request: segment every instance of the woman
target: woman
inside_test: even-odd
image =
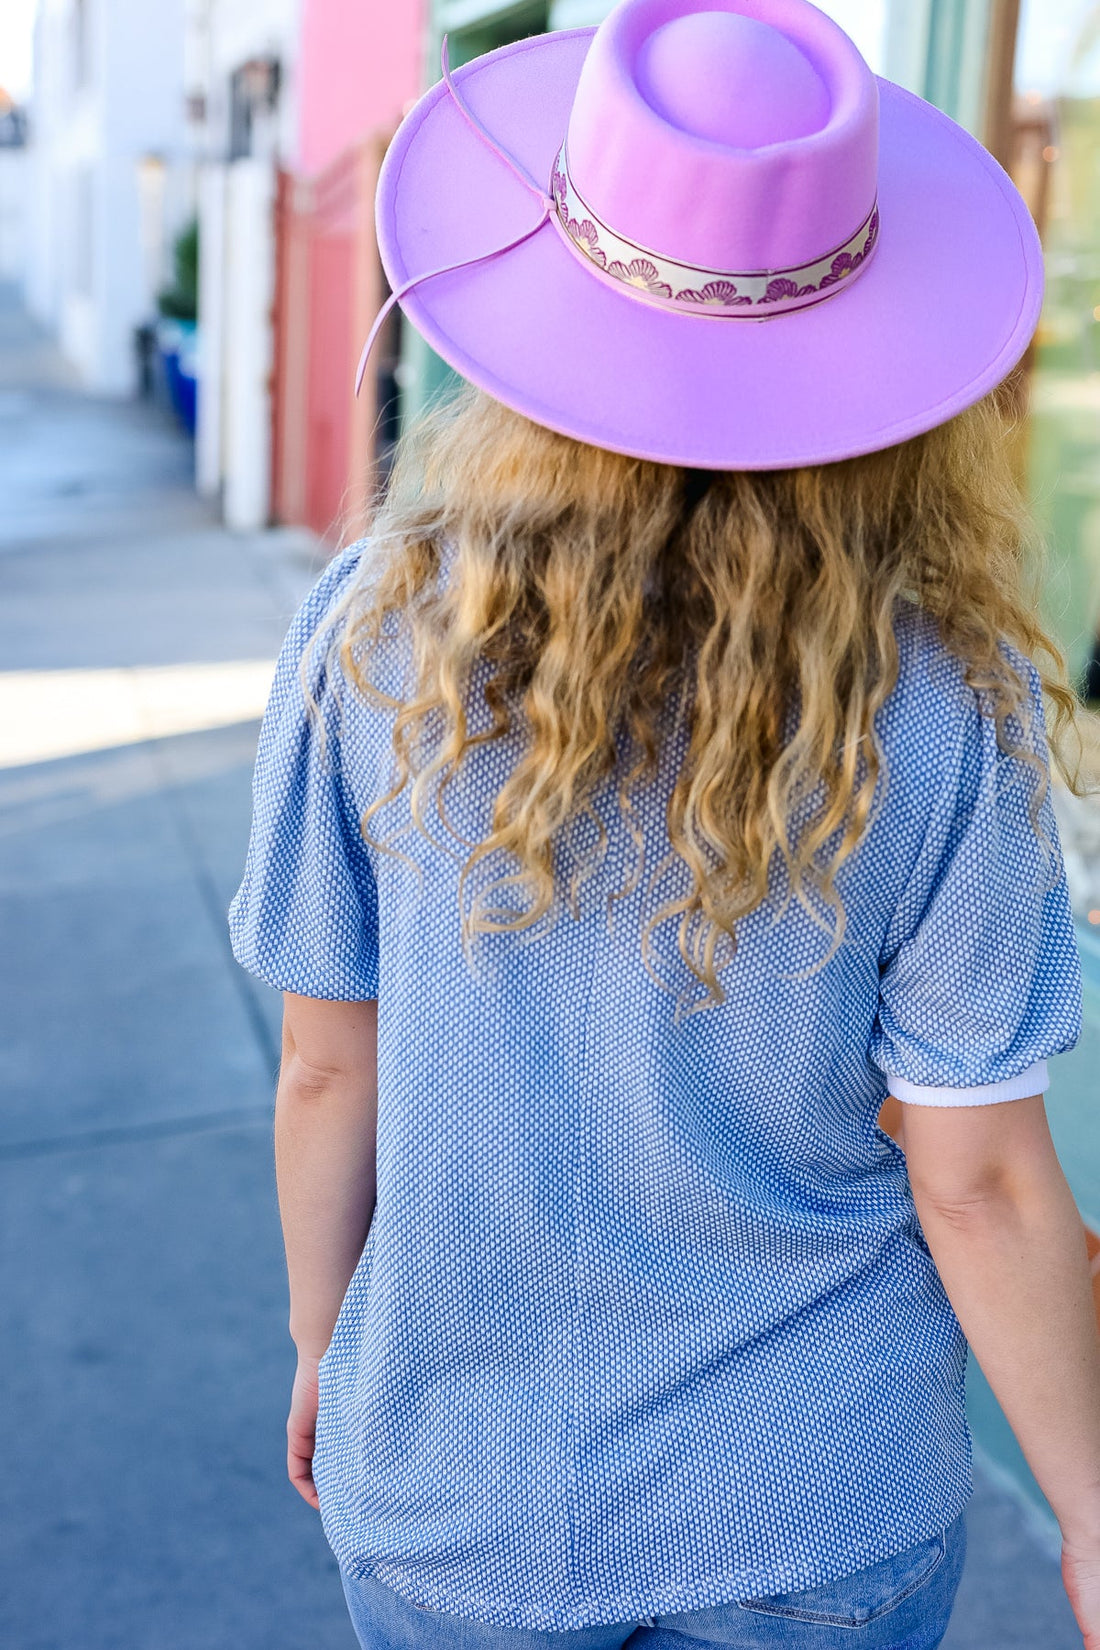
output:
[[[407,437],[369,539],[331,562],[289,631],[260,739],[250,859],[230,917],[239,961],[286,993],[275,1149],[299,1364],[288,1427],[291,1481],[321,1514],[364,1647],[705,1645],[930,1648],[943,1639],[963,1564],[971,1458],[962,1387],[969,1339],[1062,1526],[1066,1585],[1089,1650],[1100,1648],[1100,1357],[1081,1225],[1044,1121],[1047,1061],[1078,1036],[1081,982],[1049,788],[1043,689],[1054,705],[1057,754],[1075,704],[1021,586],[1027,532],[995,389],[1023,352],[1038,315],[1042,261],[1022,201],[983,151],[939,113],[871,75],[846,36],[804,0],[625,0],[600,28],[538,38],[478,60],[425,96],[398,133],[380,183],[379,230],[392,289],[431,342],[473,385]],[[878,1124],[888,1095],[905,1112],[898,1142]]]

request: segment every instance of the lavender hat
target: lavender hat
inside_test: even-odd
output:
[[[379,249],[395,299],[435,350],[463,376],[534,421],[580,440],[644,458],[702,468],[775,469],[833,461],[889,446],[945,421],[989,392],[1021,358],[1039,318],[1043,280],[1041,248],[1026,205],[1005,173],[974,138],[931,105],[872,73],[846,33],[807,0],[622,0],[600,27],[540,35],[468,62],[426,93],[403,121],[385,159],[376,196]]]

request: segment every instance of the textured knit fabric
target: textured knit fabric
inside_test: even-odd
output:
[[[1080,973],[1053,812],[1044,800],[1038,837],[1027,819],[1037,773],[1000,752],[994,726],[925,618],[909,607],[897,616],[901,677],[877,722],[890,776],[869,834],[838,875],[848,928],[832,958],[818,912],[774,894],[741,927],[721,1006],[684,1014],[704,993],[679,958],[675,921],[655,930],[652,975],[641,965],[640,918],[691,883],[661,833],[683,735],[665,742],[658,775],[633,797],[646,845],[646,874],[608,913],[607,895],[629,881],[636,851],[609,786],[595,801],[608,832],[607,858],[568,905],[526,934],[478,935],[468,957],[460,946],[458,876],[470,843],[486,835],[494,796],[521,748],[520,732],[474,750],[444,795],[446,826],[428,796],[429,841],[412,826],[407,786],[367,826],[396,853],[363,844],[359,813],[390,789],[392,712],[356,695],[320,646],[306,662],[317,718],[309,716],[298,672],[304,642],[367,557],[358,545],[332,561],[294,622],[280,658],[256,762],[254,832],[230,927],[239,962],[277,987],[322,999],[378,999],[377,1199],[369,1236],[322,1365],[315,1475],[325,1531],[345,1574],[374,1576],[418,1605],[503,1626],[559,1630],[658,1616],[807,1587],[861,1568],[949,1526],[971,1496],[971,1450],[964,1410],[965,1341],[919,1227],[902,1151],[876,1123],[891,1075],[919,1090],[990,1092],[1074,1043],[1080,1027]],[[407,647],[398,628],[364,661],[375,684],[403,692]],[[1039,770],[1046,756],[1038,680],[1029,664]],[[477,669],[468,699],[472,731],[489,724]],[[475,888],[514,867],[490,861],[470,880]]]

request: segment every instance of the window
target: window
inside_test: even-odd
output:
[[[544,32],[549,28],[549,7],[545,0],[533,0],[535,2],[500,8],[499,13],[476,25],[453,32],[449,38],[449,53],[452,66],[529,36]]]
[[[275,137],[272,122],[278,104],[281,76],[279,59],[274,58],[256,58],[242,64],[230,75],[229,158],[231,160],[273,152]]]
[[[1093,700],[1100,700],[1100,240],[1100,7],[1092,0],[1023,0],[1016,52],[1008,167],[1031,206],[1045,244],[1047,294],[1031,360],[1028,475],[1031,498],[1052,553],[1044,593],[1045,619],[1067,654],[1070,670]]]

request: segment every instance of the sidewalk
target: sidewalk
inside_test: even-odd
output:
[[[0,753],[0,971],[5,1010],[0,1071],[0,1254],[4,1255],[6,1496],[0,1516],[0,1645],[29,1650],[355,1650],[338,1576],[317,1518],[284,1482],[284,1422],[292,1368],[270,1140],[278,1013],[276,997],[233,964],[224,917],[244,861],[260,666],[273,657],[293,607],[321,565],[308,541],[288,532],[239,538],[217,527],[190,488],[188,447],[158,414],[80,396],[9,298],[0,309],[0,741],[8,730],[8,757]],[[980,1468],[968,1517],[969,1561],[945,1650],[1081,1650],[1056,1564],[1018,1502]],[[177,666],[176,685],[235,681],[234,722],[212,726],[201,694],[190,731],[156,670]],[[22,672],[69,672],[73,710],[62,724]]]
[[[4,1258],[6,1472],[0,1540],[0,1645],[22,1650],[354,1650],[337,1571],[316,1516],[285,1482],[285,1407],[293,1371],[269,1135],[278,1031],[275,995],[243,974],[229,955],[224,914],[243,865],[259,704],[241,704],[231,725],[80,750],[94,734],[95,709],[117,724],[126,681],[148,684],[147,667],[182,666],[194,681],[237,661],[271,661],[296,603],[320,566],[307,542],[288,534],[236,538],[217,527],[190,487],[190,449],[164,417],[147,409],[80,397],[10,301],[0,308],[0,682],[0,738],[56,749],[68,732],[78,753],[0,768],[2,1036],[0,1127],[0,1253]],[[19,671],[74,671],[68,718],[49,717]],[[94,695],[105,672],[118,684],[113,710]]]

